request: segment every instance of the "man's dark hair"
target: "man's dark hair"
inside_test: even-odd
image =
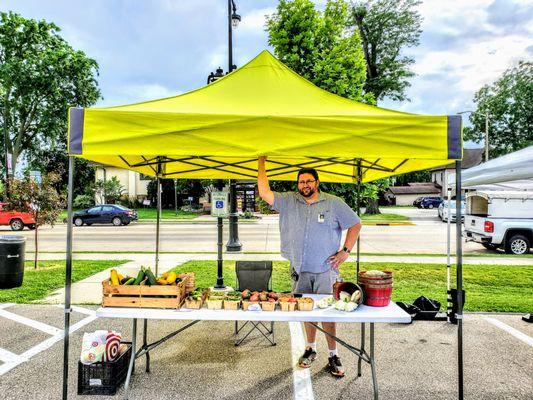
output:
[[[305,174],[311,174],[314,178],[315,180],[319,180],[317,171],[315,169],[311,168],[303,168],[298,171],[297,181],[298,180],[299,180],[300,175]]]

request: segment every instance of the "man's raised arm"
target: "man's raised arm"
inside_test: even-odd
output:
[[[258,160],[258,188],[260,197],[270,205],[272,206],[274,202],[274,192],[270,188],[268,178],[266,172],[265,166],[266,156],[261,156]]]

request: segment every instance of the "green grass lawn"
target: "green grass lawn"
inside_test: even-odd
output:
[[[381,214],[373,215],[361,214],[361,218],[363,222],[401,222],[410,221],[410,219],[406,216],[397,214],[389,213],[383,213]]]
[[[504,265],[464,265],[463,270],[463,287],[466,291],[465,311],[508,312],[531,312],[533,308],[533,297],[530,292],[533,285],[533,265],[512,266]],[[374,263],[361,263],[361,269],[370,269],[393,270],[394,281],[393,300],[411,303],[418,297],[423,295],[441,302],[441,312],[446,310],[446,265],[432,264]],[[175,268],[176,272],[196,272],[196,283],[198,287],[206,287],[213,286],[216,282],[217,266],[216,261],[190,261]],[[274,262],[273,281],[273,290],[278,291],[290,291],[289,263],[285,262]],[[235,261],[225,261],[223,271],[225,284],[236,287],[235,270]],[[355,281],[355,263],[346,263],[341,266],[341,276],[348,281]],[[454,279],[455,273],[452,269],[452,283]]]
[[[9,289],[0,289],[0,303],[8,302],[15,303],[27,303],[43,299],[49,295],[54,291],[64,286],[65,282],[65,260],[54,261],[39,261],[39,267],[36,271],[33,267],[33,261],[26,261],[23,283],[21,287]],[[76,282],[88,277],[108,268],[125,263],[125,260],[73,260],[72,277],[72,282]]]

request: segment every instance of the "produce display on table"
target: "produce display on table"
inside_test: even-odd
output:
[[[180,308],[184,301],[186,293],[185,289],[189,278],[188,274],[183,274],[177,275],[174,271],[167,272],[158,277],[156,277],[150,268],[142,266],[139,270],[135,277],[121,275],[115,268],[110,271],[110,277],[102,282],[103,290],[102,307],[127,307],[150,308]]]

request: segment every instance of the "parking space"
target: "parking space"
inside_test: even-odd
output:
[[[322,370],[327,360],[325,339],[318,336],[319,357],[310,370],[294,369],[295,361],[304,346],[301,324],[276,323],[277,346],[270,346],[256,337],[239,347],[233,346],[233,322],[201,322],[152,351],[151,374],[144,373],[145,359],[138,360],[133,381],[133,399],[168,399],[182,398],[193,399],[217,398],[226,399],[334,399],[372,398],[371,370],[364,364],[362,378],[356,377],[357,363],[355,358],[342,347],[339,351],[347,370],[347,377],[338,381]],[[456,397],[457,367],[457,327],[444,322],[417,322],[410,325],[388,324],[376,325],[376,348],[378,380],[382,399],[448,399]],[[529,399],[533,382],[531,375],[533,367],[533,345],[486,320],[490,317],[518,331],[531,340],[533,326],[520,320],[520,315],[502,314],[467,314],[464,325],[465,397],[479,399]],[[29,359],[6,371],[6,353],[22,355],[40,344],[32,335],[24,334],[18,338],[10,333],[17,327],[25,331],[27,325],[1,324],[2,344],[0,371],[2,386],[11,388],[6,399],[60,399],[61,389],[63,348],[61,339],[33,328],[39,338],[44,338],[41,351],[34,353]],[[123,332],[125,340],[131,338],[131,321],[102,319],[91,320],[84,326],[95,307],[85,307],[73,313],[73,324],[77,329],[71,336],[69,371],[69,398],[77,398],[77,366],[83,332],[101,329],[114,329]],[[49,317],[51,327],[61,325],[62,310],[56,306],[10,306],[6,310],[33,316],[44,324]],[[155,340],[182,326],[176,321],[152,321],[149,325],[149,340]],[[359,325],[343,324],[339,326],[339,336],[352,341],[359,336]],[[92,396],[96,400],[110,397]]]

